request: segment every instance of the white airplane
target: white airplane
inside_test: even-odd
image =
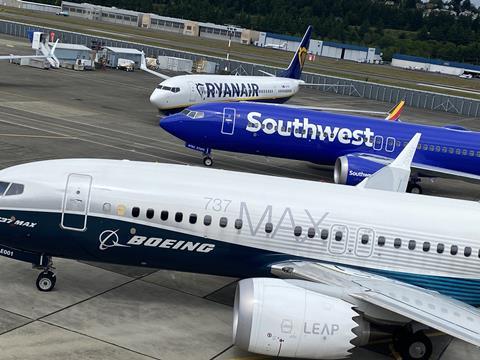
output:
[[[284,42],[280,44],[269,43],[264,46],[265,48],[280,49],[285,49],[288,43]]]
[[[478,234],[479,203],[404,193],[410,174],[410,165],[421,135],[417,133],[394,161],[355,187],[178,165],[97,159],[70,159],[35,162],[0,170],[0,255],[33,263],[42,270],[37,280],[38,290],[51,291],[57,279],[52,270],[52,257],[60,257],[240,277],[235,299],[233,329],[234,344],[254,353],[293,358],[333,359],[347,357],[354,346],[364,344],[377,329],[393,334],[395,348],[404,359],[429,359],[433,346],[423,330],[432,328],[475,345],[480,346],[480,311],[471,305],[480,305],[480,240]]]
[[[59,68],[60,64],[58,59],[55,55],[54,52],[58,42],[58,39],[51,48],[48,44],[48,41],[46,41],[42,32],[34,32],[32,40],[32,49],[37,50],[37,52],[41,52],[41,55],[12,55],[14,54],[6,55],[1,55],[0,60],[11,60],[9,61],[20,59],[46,59],[50,64],[54,68]]]
[[[151,103],[164,113],[174,113],[194,104],[223,100],[228,101],[243,101],[247,100],[275,102],[284,102],[297,93],[301,85],[318,86],[323,86],[318,84],[307,84],[300,78],[308,50],[312,29],[310,25],[292,59],[288,68],[284,70],[280,76],[261,71],[261,72],[270,76],[207,75],[196,74],[171,77],[147,68],[144,55],[142,58],[141,69],[164,79],[153,92],[150,97]]]

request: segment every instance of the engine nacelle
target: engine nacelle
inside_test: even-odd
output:
[[[361,158],[356,156],[347,155],[337,158],[335,163],[334,170],[334,182],[337,184],[356,185],[360,182],[385,166],[385,165],[376,162]]]
[[[241,348],[248,351],[265,355],[298,358],[321,359],[332,359],[343,358],[349,355],[349,350],[353,348],[357,334],[362,335],[363,330],[356,321],[360,317],[358,313],[352,309],[352,304],[337,298],[325,295],[299,286],[307,282],[300,280],[292,281],[270,278],[253,278],[240,281],[237,287],[234,309],[233,334],[234,343]]]

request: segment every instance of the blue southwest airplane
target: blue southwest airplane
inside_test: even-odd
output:
[[[412,164],[412,174],[407,191],[421,193],[422,189],[419,184],[421,177],[451,177],[475,182],[480,180],[480,134],[458,126],[450,125],[439,127],[392,121],[385,121],[370,117],[332,113],[315,110],[268,104],[240,102],[240,103],[215,103],[203,104],[190,107],[177,114],[160,119],[160,127],[185,142],[187,147],[204,153],[204,165],[212,166],[211,150],[216,149],[226,151],[301,160],[324,165],[334,166],[334,183],[354,185],[391,162],[402,150],[415,133],[422,133],[422,138]]]

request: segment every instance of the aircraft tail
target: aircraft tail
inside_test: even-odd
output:
[[[302,70],[305,62],[308,51],[312,30],[311,24],[307,29],[287,69],[284,70],[278,77],[284,77],[294,79],[300,79]]]
[[[400,121],[399,119],[402,112],[404,108],[405,102],[405,100],[402,100],[397,104],[388,112],[388,116],[384,119],[386,120],[395,121]]]

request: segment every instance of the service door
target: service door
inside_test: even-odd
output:
[[[233,135],[235,126],[236,109],[232,108],[224,108],[223,113],[223,119],[221,133],[225,135]]]
[[[85,231],[87,226],[87,214],[89,205],[92,177],[88,175],[78,174],[70,174],[68,177],[64,197],[61,224],[61,228],[77,231]]]

